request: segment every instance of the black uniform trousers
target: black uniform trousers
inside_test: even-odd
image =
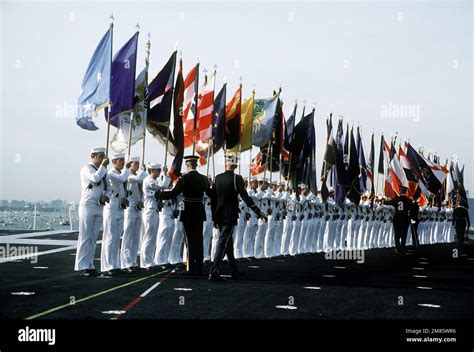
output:
[[[458,249],[462,250],[461,249],[463,248],[466,234],[467,230],[466,232],[467,225],[465,221],[460,221],[459,219],[456,223],[455,228],[458,245]]]
[[[226,254],[233,273],[237,273],[239,271],[236,262],[234,255],[232,234],[234,230],[235,225],[219,225],[219,236],[216,248],[215,256],[214,256],[210,272],[210,276],[215,276],[219,275],[219,266],[223,259]]]
[[[395,247],[397,252],[402,252],[405,250],[405,246],[407,235],[408,230],[410,223],[410,217],[407,215],[399,214],[395,214],[393,219],[393,223],[395,240]]]
[[[420,246],[418,232],[419,223],[418,221],[414,223],[411,223],[412,241],[413,247],[417,248],[418,247]]]
[[[198,275],[202,275],[203,261],[203,222],[199,221],[191,221],[183,221],[183,226],[185,234],[186,242],[188,251],[187,264],[187,271],[193,274]]]

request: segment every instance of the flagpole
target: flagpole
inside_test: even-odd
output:
[[[143,124],[145,128],[144,129],[143,134],[142,153],[142,157],[141,159],[142,165],[145,165],[145,151],[146,123],[147,117],[148,103],[146,102],[147,96],[146,98],[148,81],[148,76],[149,58],[150,54],[151,42],[150,40],[151,36],[149,32],[148,34],[148,40],[145,47],[145,65],[146,63],[145,70],[145,85],[144,90],[145,88],[145,94],[144,98],[146,103],[145,105],[144,114],[144,119]]]
[[[213,172],[213,181],[215,178],[215,161],[214,152],[214,148],[213,144],[215,143],[212,143],[211,148],[212,152],[212,156]]]
[[[107,158],[108,156],[109,147],[110,129],[110,109],[111,108],[107,109],[107,123],[106,144],[106,152],[105,154]],[[110,19],[111,37],[110,62],[110,70],[112,70],[112,61],[113,49],[112,51],[113,43],[113,37],[114,17],[112,13],[109,19]],[[110,102],[111,82],[112,72],[110,72],[109,79],[109,103],[112,103]]]
[[[249,175],[248,173],[249,177],[248,175],[249,181],[251,178],[251,164],[252,160],[251,156],[252,152],[252,145],[249,151]]]
[[[267,147],[267,156],[270,150],[271,142],[271,138],[270,140]],[[268,167],[266,167],[264,171],[264,179],[266,178],[266,174]],[[268,165],[268,155],[267,158],[266,162]]]
[[[250,146],[249,153],[249,182],[250,184],[251,176],[251,170],[252,156],[251,158],[253,143],[253,135],[252,137],[252,142]],[[255,103],[255,99],[254,101],[255,93],[255,83],[253,83],[252,96],[253,94],[253,104],[256,104]],[[252,135],[253,133],[253,115],[252,117]],[[252,112],[254,112],[254,105],[253,106]]]
[[[210,167],[209,165],[211,160],[210,159],[211,154],[210,156],[210,154],[212,146],[212,138],[209,146],[209,148],[207,160],[207,166],[206,175],[209,176],[209,167]]]
[[[130,159],[131,153],[131,149],[132,133],[132,129],[134,116],[134,112],[132,111],[130,114],[129,132],[128,141],[128,159]]]
[[[196,72],[196,81],[195,85],[196,89],[194,100],[195,108],[194,118],[193,129],[193,146],[192,155],[196,154],[195,153],[196,135],[197,123],[198,113],[199,115],[198,108],[198,102],[199,82],[199,57],[198,60]]]

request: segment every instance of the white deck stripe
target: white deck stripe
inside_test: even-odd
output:
[[[79,232],[77,231],[72,231],[59,230],[55,231],[50,231],[38,232],[26,233],[7,235],[0,235],[0,242],[4,239],[23,238],[28,238],[46,236],[62,234],[73,234]]]
[[[158,286],[159,286],[161,282],[159,281],[156,283],[140,295],[140,297],[145,297],[147,295],[154,289]]]
[[[69,246],[73,245],[77,243],[77,240],[64,240],[42,239],[8,239],[4,240],[0,239],[0,244],[17,244],[38,245],[42,245],[63,246]]]

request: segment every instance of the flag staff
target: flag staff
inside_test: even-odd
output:
[[[198,113],[198,102],[199,82],[199,65],[200,65],[199,61],[199,57],[198,56],[197,61],[196,80],[195,84],[196,90],[195,94],[194,99],[195,110],[193,120],[194,118],[193,129],[193,144],[192,155],[194,155],[195,151],[196,137],[197,121]]]
[[[251,158],[252,152],[252,142],[249,151],[249,181],[251,178],[251,170],[252,156]],[[252,85],[252,89],[253,99],[255,96],[255,88],[256,84],[254,82]],[[253,123],[252,125],[252,134],[253,132]],[[254,102],[255,104],[255,99]],[[252,138],[253,140],[253,137]]]
[[[166,169],[167,165],[168,147],[169,143],[170,127],[170,125],[171,118],[170,116],[170,121],[168,121],[168,127],[166,137],[165,151],[164,162],[164,166]],[[175,45],[175,52],[177,52],[177,42]],[[173,75],[173,83],[175,78]],[[175,66],[176,64],[176,59],[175,61]],[[176,71],[175,69],[174,72]]]
[[[149,31],[148,34],[148,40],[145,47],[145,78],[144,97],[145,101],[144,118],[143,124],[145,127],[143,133],[142,154],[141,162],[143,166],[144,164],[145,166],[145,147],[146,127],[147,113],[148,107],[148,103],[146,100],[148,80],[148,74],[149,60],[151,44],[151,35]]]
[[[131,152],[131,146],[132,136],[132,132],[134,117],[134,112],[135,106],[134,104],[133,109],[130,114],[129,132],[128,141],[128,157],[130,160]],[[136,32],[139,33],[140,27],[139,23],[137,23],[136,28]],[[135,84],[134,87],[134,93],[133,93],[135,96]]]
[[[107,123],[106,144],[106,152],[105,154],[107,158],[108,156],[109,145],[110,131],[110,109],[111,108],[107,109]],[[114,17],[112,13],[110,17],[109,16],[110,21],[111,35],[111,42],[110,59],[111,61],[110,68],[112,71],[112,58],[113,50],[112,52],[113,42],[113,37]],[[112,72],[110,72],[109,81],[109,100],[110,102],[110,98],[111,82]]]
[[[241,148],[242,128],[242,76],[239,77],[240,85],[240,115],[239,134],[239,139],[238,158],[240,159],[241,152]],[[241,175],[241,163],[239,159],[238,165],[239,175]]]

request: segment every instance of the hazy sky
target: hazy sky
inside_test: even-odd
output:
[[[1,38],[0,199],[48,200],[58,198],[77,201],[80,195],[79,169],[89,160],[89,148],[105,144],[105,123],[100,113],[100,131],[90,132],[76,126],[73,111],[88,62],[98,42],[108,27],[110,13],[115,15],[114,52],[134,33],[137,21],[141,27],[137,73],[144,67],[144,47],[148,30],[152,37],[150,76],[154,76],[164,64],[178,43],[183,55],[185,72],[200,58],[201,68],[218,65],[217,87],[227,75],[229,96],[237,88],[239,75],[243,77],[244,87],[243,95],[247,98],[255,82],[257,98],[268,97],[281,83],[286,117],[290,115],[295,99],[317,102],[316,117],[318,170],[321,166],[325,135],[325,117],[332,111],[335,117],[342,113],[347,121],[360,122],[367,154],[370,134],[375,130],[377,145],[382,131],[387,135],[398,132],[400,138],[409,138],[415,147],[433,148],[444,158],[456,154],[466,165],[466,186],[472,189],[474,165],[472,80],[473,74],[473,7],[471,2],[280,2],[276,3],[239,1],[229,2],[117,2],[111,1],[71,2],[7,2],[1,2]],[[163,162],[163,148],[148,135],[146,160]],[[409,109],[409,117],[397,117],[396,109]],[[246,176],[248,155],[244,153],[242,170]],[[141,142],[133,148],[134,154],[140,154]]]

